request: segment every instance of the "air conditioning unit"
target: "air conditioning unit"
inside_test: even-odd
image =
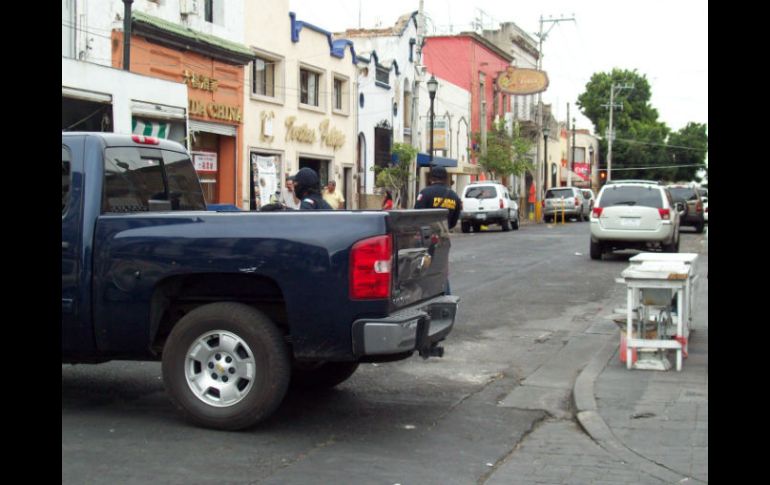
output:
[[[180,15],[199,15],[199,0],[180,0]]]

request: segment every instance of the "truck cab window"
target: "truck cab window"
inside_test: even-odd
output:
[[[161,159],[162,160],[161,150],[129,147],[106,148],[105,155],[104,187],[102,205],[102,212],[136,212],[149,211],[149,199],[165,198],[166,192],[163,179]]]
[[[71,181],[71,156],[68,148],[62,145],[62,163],[61,167],[62,173],[62,214],[66,213],[67,204],[69,197]]]

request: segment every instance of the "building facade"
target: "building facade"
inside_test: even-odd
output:
[[[357,136],[356,123],[358,106],[355,98],[357,78],[356,53],[352,43],[345,39],[334,39],[330,32],[301,19],[301,13],[289,12],[288,0],[278,0],[267,2],[247,2],[243,19],[247,44],[255,58],[244,74],[244,118],[246,128],[242,146],[247,162],[243,167],[242,207],[254,209],[268,201],[270,195],[282,190],[287,176],[295,174],[300,168],[309,167],[318,172],[322,185],[333,179],[345,199],[346,209],[357,209]]]
[[[173,98],[159,98],[160,92],[145,94],[151,101],[132,99],[131,132],[178,140],[190,150],[203,187],[207,203],[235,204],[242,198],[239,184],[242,153],[239,147],[242,136],[243,112],[244,68],[253,58],[252,51],[242,45],[244,1],[207,0],[197,1],[173,0],[137,0],[130,4],[129,66],[124,66],[125,5],[121,1],[66,0],[63,5],[63,55],[70,54],[83,61],[94,62],[122,70],[126,67],[133,73],[182,85],[188,94],[185,106],[174,105]],[[115,120],[115,128],[125,123],[125,119]]]
[[[469,116],[468,124],[471,135],[478,134],[483,141],[487,131],[492,129],[495,119],[505,119],[507,113],[511,113],[511,97],[497,89],[497,77],[506,71],[514,58],[511,54],[504,51],[480,35],[471,32],[450,36],[427,36],[423,53],[423,61],[429,72],[470,93]],[[470,164],[478,169],[478,154],[481,147],[473,146],[469,154]],[[460,169],[474,180],[477,176],[467,169]],[[477,171],[482,179],[486,176],[482,171]],[[511,185],[511,181],[500,181],[507,185]]]

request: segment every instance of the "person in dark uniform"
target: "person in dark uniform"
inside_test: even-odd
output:
[[[449,230],[453,229],[457,223],[462,207],[462,201],[454,191],[448,186],[447,181],[448,177],[446,169],[440,166],[432,166],[429,177],[430,185],[422,190],[418,195],[415,205],[415,209],[436,208],[444,208],[449,210],[448,219]]]
[[[308,167],[304,167],[299,170],[294,178],[294,192],[300,201],[299,210],[332,210],[332,208],[323,198],[321,194],[320,183],[319,177],[314,170]]]
[[[430,171],[429,179],[431,184],[418,194],[414,209],[420,209],[443,208],[448,209],[448,225],[450,230],[456,226],[462,207],[462,201],[458,196],[448,185],[448,175],[446,169],[440,166],[433,166]],[[445,294],[451,295],[450,284],[447,278]]]

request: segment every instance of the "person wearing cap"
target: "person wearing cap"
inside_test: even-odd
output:
[[[448,224],[450,230],[456,226],[462,207],[462,201],[458,196],[448,185],[447,181],[448,177],[446,169],[440,166],[433,166],[429,173],[430,185],[418,193],[415,209],[436,208],[444,208],[449,210],[448,217]]]
[[[318,175],[314,170],[308,167],[304,167],[299,170],[294,178],[294,190],[296,197],[301,200],[299,210],[332,210],[332,207],[321,197],[320,182]]]

